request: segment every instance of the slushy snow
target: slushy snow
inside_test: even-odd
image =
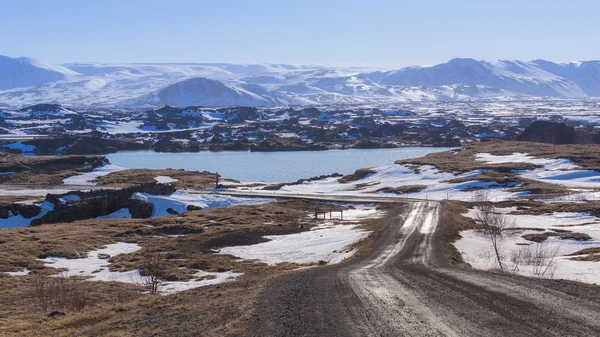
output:
[[[123,272],[113,272],[109,270],[110,263],[108,259],[114,256],[133,253],[140,250],[142,247],[134,243],[120,243],[110,244],[103,248],[89,252],[87,258],[73,259],[68,259],[61,257],[49,257],[44,259],[40,259],[46,267],[50,267],[64,270],[60,277],[82,276],[87,277],[89,281],[104,281],[108,282],[112,281],[137,284],[139,285],[144,284],[144,276],[140,275],[139,270],[134,270]],[[229,271],[225,272],[207,272],[197,269],[192,281],[165,282],[161,283],[159,292],[166,295],[194,288],[211,285],[218,284],[229,281],[243,274]],[[103,253],[110,257],[105,259],[99,257]]]

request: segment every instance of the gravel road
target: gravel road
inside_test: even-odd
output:
[[[600,336],[600,287],[572,282],[536,279],[510,275],[455,268],[449,265],[441,251],[436,230],[439,222],[441,204],[431,201],[399,204],[394,220],[367,251],[356,258],[343,264],[309,269],[288,273],[271,281],[259,300],[256,312],[248,324],[245,336]]]

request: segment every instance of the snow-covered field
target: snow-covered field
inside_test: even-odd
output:
[[[108,245],[104,248],[89,252],[87,258],[72,259],[68,259],[60,257],[48,257],[40,260],[48,267],[64,270],[58,277],[85,276],[90,281],[103,281],[108,282],[113,281],[143,285],[145,276],[142,276],[138,270],[134,270],[123,272],[114,272],[109,270],[109,258],[117,255],[133,253],[139,251],[142,247],[134,243],[125,243],[121,242]],[[161,282],[159,290],[161,294],[170,294],[186,290],[204,286],[217,284],[229,281],[241,275],[241,273],[235,273],[230,271],[224,272],[207,272],[200,270],[195,270],[194,279],[190,281]]]
[[[509,214],[517,209],[514,208],[500,208],[495,211],[507,214],[507,216],[515,221],[515,233],[501,242],[501,250],[502,260],[506,270],[527,276],[543,277],[570,280],[600,284],[600,262],[577,261],[571,260],[568,255],[587,248],[600,247],[600,218],[584,213],[556,212],[551,214],[537,215]],[[454,244],[461,253],[464,261],[479,269],[494,269],[498,267],[491,243],[483,234],[471,230],[461,232],[461,238]],[[571,239],[562,240],[555,237],[551,237],[543,243],[525,240],[521,235],[550,232],[566,230],[576,233],[588,234],[592,239],[588,241],[578,241]],[[532,265],[515,258],[527,250],[539,257]],[[476,218],[476,210],[472,209],[464,216]]]
[[[265,236],[269,241],[253,245],[243,246],[226,247],[219,250],[219,254],[231,255],[248,260],[255,260],[272,265],[283,263],[291,263],[306,264],[324,261],[330,264],[341,262],[354,254],[355,250],[351,248],[351,245],[367,237],[369,232],[358,229],[360,219],[381,217],[383,213],[376,210],[374,206],[361,205],[355,209],[345,210],[343,215],[344,221],[324,221],[310,230],[294,234]]]

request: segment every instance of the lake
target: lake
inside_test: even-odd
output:
[[[106,155],[112,164],[128,168],[164,169],[168,168],[201,171],[217,172],[222,176],[248,182],[291,182],[304,178],[334,173],[347,174],[353,173],[356,169],[361,168],[394,164],[395,160],[421,157],[430,153],[450,150],[453,148],[417,147],[405,147],[389,149],[359,149],[316,151],[271,152],[249,152],[243,151],[180,153],[162,153],[150,151],[127,151]]]

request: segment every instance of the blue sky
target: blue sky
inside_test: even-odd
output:
[[[290,1],[252,0],[243,1],[125,0],[51,0],[0,0],[0,55],[33,57],[52,63],[80,61],[109,62],[253,62],[393,67],[444,62],[454,57],[469,57],[488,60],[505,59],[530,60],[540,58],[557,61],[600,59],[600,21],[597,14],[600,10],[600,1],[586,0],[557,1],[519,0],[490,1],[430,0],[397,1],[313,0]]]

